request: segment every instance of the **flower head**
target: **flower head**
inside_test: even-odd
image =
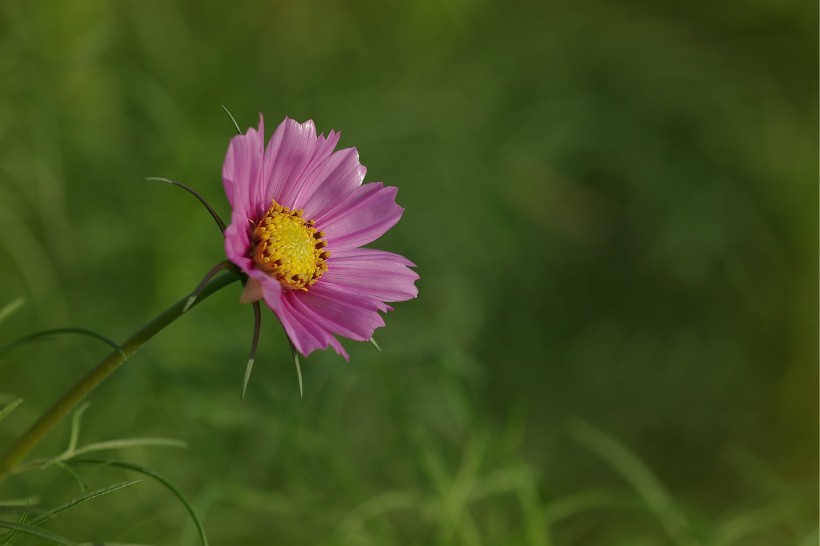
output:
[[[281,123],[265,147],[263,118],[260,114],[259,128],[232,138],[223,167],[223,183],[232,211],[231,222],[224,232],[227,257],[249,277],[241,301],[250,302],[262,299],[278,318],[295,348],[303,355],[331,346],[340,354],[348,357],[335,335],[361,341],[370,339],[375,329],[385,324],[379,313],[390,309],[386,302],[404,301],[416,296],[418,275],[410,269],[414,264],[400,255],[362,247],[378,238],[399,221],[403,210],[395,203],[396,188],[377,183],[362,184],[366,169],[359,163],[357,149],[351,148],[334,151],[340,137],[336,132],[317,136],[312,120],[301,124],[287,118]]]

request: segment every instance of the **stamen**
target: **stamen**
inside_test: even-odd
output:
[[[331,253],[324,249],[327,243],[323,240],[324,233],[315,229],[315,221],[303,219],[304,210],[292,209],[283,206],[273,200],[269,209],[264,216],[255,226],[252,233],[253,248],[249,251],[249,256],[253,261],[256,268],[277,279],[284,288],[305,291],[327,271],[327,260]]]

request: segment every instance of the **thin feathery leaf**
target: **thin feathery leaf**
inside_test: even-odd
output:
[[[130,480],[121,482],[86,493],[71,500],[34,518],[30,521],[30,525],[37,525],[55,516],[60,513],[80,504],[112,492],[140,482],[140,480]]]
[[[24,401],[20,398],[15,400],[3,407],[0,411],[0,421],[7,416],[12,412]]]
[[[231,120],[234,126],[237,131],[237,133],[241,135],[242,133],[241,129],[238,124],[234,117],[225,105],[221,105],[223,109],[229,117]]]
[[[194,304],[204,288],[205,288],[212,278],[220,272],[224,270],[235,270],[234,264],[228,260],[220,262],[209,270],[192,292],[187,301],[183,309],[183,313],[186,313]]]
[[[382,350],[379,345],[373,337],[372,336],[369,340],[369,341],[377,350],[380,354],[382,351]]]
[[[157,437],[146,437],[144,438],[131,438],[111,440],[88,444],[79,448],[73,448],[43,462],[42,460],[32,461],[31,465],[41,461],[43,469],[53,464],[57,464],[69,461],[79,456],[94,452],[150,446],[158,446],[173,447],[185,449],[188,447],[186,443],[176,439]]]
[[[0,545],[6,544],[13,538],[18,534],[18,531],[11,530],[4,534],[0,539]],[[21,512],[17,522],[19,524],[25,524],[28,518],[30,512],[27,510]]]
[[[77,482],[81,493],[86,491],[89,489],[88,485],[79,473],[64,462],[62,461],[57,461],[52,464],[64,471],[74,478]]]
[[[190,515],[198,533],[202,546],[208,546],[208,540],[203,526],[193,507],[183,493],[178,488],[165,478],[149,469],[138,465],[122,461],[112,460],[76,459],[71,461],[72,464],[82,464],[111,466],[131,470],[152,478],[167,488],[184,506]]]
[[[218,226],[222,234],[224,232],[227,226],[212,206],[206,201],[204,197],[191,187],[183,183],[165,178],[161,177],[146,177],[145,180],[150,181],[158,181],[179,187],[186,191],[197,199],[208,211]]]
[[[66,327],[46,330],[25,336],[7,345],[0,347],[0,355],[8,352],[16,348],[21,345],[33,342],[49,340],[51,335],[74,334],[87,336],[101,341],[119,353],[126,360],[127,356],[119,345],[109,338],[88,329],[80,328]]]
[[[259,301],[253,302],[254,320],[254,325],[251,348],[249,354],[242,385],[241,398],[244,399],[247,387],[255,359],[255,355],[257,350],[261,325],[261,310]]]
[[[120,449],[124,449],[136,447],[155,446],[173,447],[185,449],[189,446],[183,441],[167,438],[147,438],[139,438],[112,440],[89,444],[74,451],[72,457],[98,451]]]
[[[82,415],[90,406],[90,402],[84,402],[73,412],[71,424],[69,443],[66,452],[72,452],[75,450],[79,440],[79,434],[81,426]]]
[[[25,298],[20,297],[5,305],[0,311],[0,323],[1,323],[25,305]]]

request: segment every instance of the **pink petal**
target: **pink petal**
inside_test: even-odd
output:
[[[355,294],[342,291],[326,283],[320,281],[307,292],[299,295],[299,300],[311,309],[317,315],[323,319],[323,326],[333,332],[355,340],[362,341],[368,340],[372,335],[375,329],[384,325],[384,321],[378,313],[376,303],[370,298]]]
[[[299,304],[299,294],[289,291],[283,294],[279,310],[276,314],[283,326],[290,340],[298,351],[305,356],[317,349],[322,349],[332,346],[337,353],[341,355],[347,360],[349,356],[339,342],[333,336],[331,332],[312,316],[306,313],[305,307]]]
[[[331,254],[340,250],[356,248],[371,242],[379,237],[399,221],[404,209],[396,204],[395,199],[397,187],[386,187],[381,183],[369,183],[361,186],[348,197],[330,209],[314,218],[317,228],[325,232],[325,239]]]
[[[361,185],[366,173],[366,168],[360,164],[357,150],[353,148],[347,148],[333,153],[330,157],[319,163],[305,177],[301,189],[294,200],[294,207],[305,209],[306,217],[315,218],[321,215],[349,196]]]
[[[249,129],[246,134],[236,136],[231,139],[223,166],[222,176],[224,189],[229,202],[234,213],[239,213],[246,218],[254,218],[258,217],[260,205],[255,198],[262,183],[262,174],[264,147],[264,122],[260,113],[259,130]]]
[[[263,297],[266,304],[274,313],[278,313],[281,307],[281,303],[285,292],[278,280],[256,269],[253,269],[248,272],[249,278],[261,284]]]
[[[340,251],[333,254],[328,263],[328,270],[324,275],[321,282],[330,284],[337,290],[369,297],[384,302],[404,301],[416,297],[419,292],[414,283],[419,278],[418,274],[408,268],[414,264],[402,256],[388,252],[371,249],[359,248],[354,250]]]
[[[375,262],[382,263],[382,262],[395,263],[411,267],[417,267],[414,263],[405,257],[401,255],[390,252],[368,248],[356,248],[342,251],[336,253],[336,257],[343,258],[347,260],[352,259],[366,259],[371,262]]]
[[[248,256],[248,251],[251,245],[250,238],[250,223],[247,217],[243,211],[234,210],[232,213],[231,225],[228,225],[224,233],[226,255],[229,260],[241,268],[246,274],[253,269],[253,264],[251,260]]]
[[[296,208],[294,202],[313,171],[329,158],[339,139],[338,133],[331,133],[328,138],[321,136],[317,137],[314,123],[310,121],[300,124],[286,117],[275,131],[265,151],[264,162],[264,183],[263,191],[257,195],[257,199],[269,206],[273,198],[279,203],[290,208]]]

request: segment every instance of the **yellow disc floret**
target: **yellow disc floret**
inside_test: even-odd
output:
[[[323,248],[326,246],[322,232],[315,229],[313,220],[302,219],[303,210],[299,209],[292,210],[279,204],[273,199],[271,206],[262,219],[256,224],[252,234],[253,247],[250,253],[250,257],[258,269],[279,280],[284,287],[290,289],[305,290],[322,276],[327,269],[327,259],[331,254]]]

